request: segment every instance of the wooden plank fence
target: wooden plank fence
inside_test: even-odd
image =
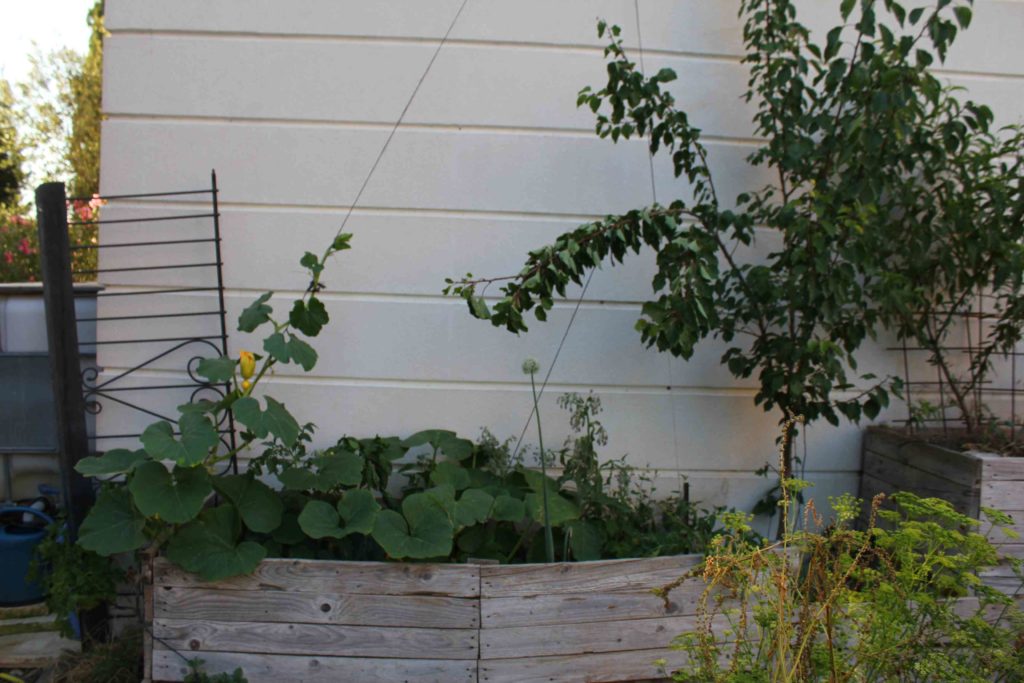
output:
[[[147,650],[147,676],[154,681],[182,681],[188,670],[186,659],[199,658],[208,674],[242,668],[249,681],[458,682],[567,682],[664,680],[666,671],[655,660],[666,659],[668,671],[682,664],[684,655],[667,649],[674,637],[693,628],[702,583],[697,579],[673,591],[667,603],[650,591],[674,580],[700,563],[699,555],[548,565],[458,565],[367,563],[302,560],[265,560],[253,574],[206,584],[159,558],[153,563],[151,598],[152,645]]]

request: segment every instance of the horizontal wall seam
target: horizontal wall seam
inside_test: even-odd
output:
[[[296,375],[277,375],[265,377],[262,381],[268,385],[287,384],[306,386],[338,386],[351,387],[438,390],[531,392],[531,384],[515,381],[379,378]],[[670,385],[636,385],[589,383],[560,383],[550,380],[544,393],[551,394],[593,391],[598,394],[621,395],[656,395],[660,394],[678,396],[753,398],[757,391],[755,387],[725,387]],[[140,369],[132,373],[132,377],[162,379],[187,376],[186,373],[168,370]],[[127,369],[105,365],[100,377],[117,375]],[[855,391],[835,392],[840,397],[857,395]]]
[[[510,391],[527,393],[531,391],[530,383],[517,381],[375,378],[299,375],[276,375],[266,377],[261,381],[268,385],[334,386],[345,387],[439,390],[487,391]],[[586,392],[591,390],[601,394],[628,394],[651,395],[666,394],[705,396],[733,396],[745,398],[753,397],[756,388],[693,387],[657,385],[623,385],[592,383],[558,383],[550,380],[544,393]],[[187,373],[175,371],[146,368],[134,371],[131,376],[137,379],[162,379],[186,377]],[[117,375],[127,369],[105,365],[100,377]]]
[[[107,28],[112,36],[188,38],[212,38],[226,40],[254,40],[308,42],[330,42],[367,43],[402,46],[413,45],[436,46],[441,37],[346,35],[337,35],[291,32],[233,31],[183,29]],[[445,44],[445,49],[462,47],[587,53],[603,56],[604,45],[590,44],[456,38],[449,37]],[[737,54],[675,50],[645,47],[643,54],[712,62],[740,63],[742,56]],[[624,46],[630,50],[638,50],[638,45],[627,40]]]
[[[540,221],[590,222],[604,217],[599,215],[574,214],[550,212],[504,211],[469,209],[370,206],[364,204],[353,209],[352,214],[431,217],[463,219],[468,218],[484,220],[488,219],[505,220]],[[222,214],[225,209],[238,209],[248,211],[263,211],[276,212],[285,211],[301,213],[344,213],[350,205],[332,204],[299,204],[237,201],[224,199],[222,189],[219,204]],[[209,209],[209,203],[181,200],[152,199],[146,200],[118,201],[116,207],[133,207],[145,210],[155,208],[178,209]]]
[[[219,39],[224,40],[275,40],[299,42],[334,42],[367,43],[402,46],[415,45],[436,46],[441,37],[434,38],[409,36],[371,36],[265,32],[255,31],[232,31],[128,28],[107,28],[112,36]],[[448,38],[445,47],[462,47],[569,52],[603,55],[604,46],[583,44]],[[678,59],[716,63],[740,64],[744,54],[701,52],[644,47],[644,56],[660,56]],[[936,74],[956,77],[1024,79],[1024,72],[1012,71],[992,71],[961,70],[941,67],[931,69]],[[638,50],[638,45],[627,40],[625,46],[627,50]],[[1001,0],[1020,5],[1024,0]]]
[[[131,113],[105,111],[104,115],[108,121],[116,121],[164,123],[174,125],[223,125],[240,124],[262,126],[277,126],[293,128],[335,128],[349,130],[371,130],[389,133],[394,126],[393,122],[354,121],[279,117],[255,117],[208,115]],[[398,131],[453,133],[451,134],[487,134],[550,137],[565,137],[597,139],[594,128],[578,128],[492,125],[482,124],[403,122]],[[702,140],[719,144],[745,146],[763,145],[764,140],[755,137],[701,134]],[[630,140],[623,140],[621,144],[647,144],[641,137]]]
[[[351,302],[451,305],[463,307],[467,304],[459,297],[439,294],[443,283],[439,283],[438,294],[381,292],[363,292],[324,290],[318,293],[318,298],[326,302]],[[581,309],[616,309],[633,311],[639,314],[639,307],[647,300],[610,300],[593,298],[584,300],[580,305]],[[106,293],[113,293],[151,290],[157,288],[172,288],[176,285],[165,285],[104,283]],[[224,291],[225,297],[231,298],[256,297],[268,290],[257,288],[230,288],[226,287]],[[300,298],[305,291],[278,289],[273,289],[275,302]],[[553,298],[554,309],[576,308],[578,297]],[[189,298],[216,298],[218,293],[209,292],[185,292],[169,293],[162,296],[179,296]],[[493,303],[501,299],[496,290],[494,294],[483,297],[488,301]]]

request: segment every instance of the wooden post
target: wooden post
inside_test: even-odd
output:
[[[66,518],[65,542],[76,542],[78,529],[94,500],[92,485],[74,469],[78,461],[89,454],[82,383],[68,232],[65,188],[63,183],[45,183],[36,189],[37,218],[40,244],[40,257],[47,327],[48,346],[58,431],[58,452]],[[106,608],[100,606],[79,614],[84,646],[106,640],[108,626]]]
[[[36,198],[41,264],[51,371],[58,425],[58,451],[69,541],[76,540],[78,529],[94,498],[90,483],[73,469],[78,461],[88,455],[88,446],[73,287],[72,283],[65,189],[63,183],[47,183],[36,188]]]

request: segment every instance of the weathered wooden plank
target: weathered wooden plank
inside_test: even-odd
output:
[[[282,655],[250,654],[230,652],[202,652],[203,670],[206,674],[229,673],[240,666],[250,683],[343,683],[476,683],[477,663],[473,661],[460,661],[370,658],[360,657],[290,656]],[[183,681],[188,669],[181,656],[168,650],[156,650],[153,654],[153,681]]]
[[[337,625],[331,624],[290,624],[237,622],[206,620],[157,619],[153,621],[154,649],[169,648],[200,653],[207,651],[393,658],[398,659],[476,659],[478,651],[478,629],[443,629]]]
[[[1024,482],[1024,458],[1016,457],[1005,457],[988,453],[982,454],[977,453],[973,454],[982,462],[982,481],[1013,481]]]
[[[921,496],[942,498],[951,501],[957,509],[966,512],[977,509],[978,501],[977,482],[974,477],[959,479],[948,478],[872,451],[865,451],[864,455],[862,476],[870,476],[889,485],[891,491],[905,490],[914,492]]]
[[[588,592],[593,593],[622,592],[650,590],[670,583],[703,562],[703,557],[699,555],[677,556],[627,560],[619,560],[541,565],[509,565],[480,567],[481,577],[481,593],[484,598],[499,597]]]
[[[477,628],[479,624],[479,599],[407,595],[353,595],[288,591],[247,591],[163,586],[157,589],[155,595],[155,613],[157,618],[254,622],[322,623],[373,626],[403,626],[429,628]]]
[[[481,599],[481,619],[483,628],[584,623],[692,615],[696,613],[699,600],[705,585],[696,579],[671,592],[667,606],[663,599],[648,591],[605,593],[587,593],[487,598]]]
[[[521,658],[610,652],[667,647],[676,636],[695,628],[697,621],[696,616],[686,616],[606,622],[484,629],[480,631],[480,659]],[[713,624],[725,626],[726,620],[720,616],[714,619]]]
[[[533,658],[488,660],[480,662],[479,681],[489,683],[607,683],[623,681],[656,680],[667,680],[667,674],[685,665],[688,660],[686,653],[664,649],[644,649],[615,653]],[[655,663],[659,660],[665,660],[664,666]]]
[[[962,453],[924,440],[928,435],[908,434],[886,428],[869,428],[864,435],[864,452],[871,452],[923,472],[946,479],[971,484],[980,480],[981,461],[970,453]]]
[[[1002,480],[998,481],[986,481],[981,485],[980,498],[980,505],[995,508],[999,510],[1019,510],[1024,508],[1024,483],[1016,481]]]
[[[226,590],[269,590],[374,595],[444,595],[454,597],[477,597],[479,593],[479,570],[475,565],[354,562],[320,560],[266,559],[250,574],[214,582],[205,582],[173,565],[164,558],[158,558],[154,563],[155,585],[162,586],[216,588]]]

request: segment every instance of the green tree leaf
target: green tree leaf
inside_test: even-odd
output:
[[[155,460],[171,460],[183,466],[191,466],[205,461],[210,451],[219,441],[217,432],[206,416],[196,413],[185,413],[179,420],[180,440],[174,437],[172,426],[166,422],[153,423],[144,430],[141,439],[147,453]]]
[[[229,357],[223,356],[215,358],[205,358],[201,359],[196,369],[197,374],[207,379],[212,383],[222,383],[233,379],[237,361]]]
[[[244,332],[252,332],[261,325],[269,321],[273,308],[265,304],[272,296],[274,292],[266,292],[257,299],[241,313],[238,322],[238,330]]]
[[[252,572],[266,554],[266,548],[256,543],[248,541],[237,543],[241,525],[236,511],[232,505],[224,504],[203,511],[198,518],[177,531],[168,543],[166,554],[170,561],[188,571],[198,574],[203,580],[213,581]]]
[[[144,546],[148,540],[143,532],[146,519],[133,505],[131,495],[127,489],[122,487],[109,487],[100,491],[96,501],[80,527],[78,542],[83,548],[104,556],[135,551]]]
[[[278,494],[250,473],[240,475],[229,475],[216,477],[213,482],[216,490],[226,497],[237,509],[246,527],[255,532],[268,533],[276,529],[281,523],[283,504]]]
[[[310,296],[309,301],[296,300],[289,315],[289,323],[309,337],[316,337],[322,328],[329,322],[329,316],[322,302],[314,296]]]
[[[188,522],[198,515],[206,499],[213,491],[209,475],[203,467],[184,468],[177,465],[170,473],[161,462],[150,461],[137,466],[128,485],[136,507],[145,515],[149,517],[157,516],[165,522],[178,524]]]
[[[137,465],[149,459],[145,450],[112,449],[101,456],[91,456],[83,458],[75,465],[75,469],[84,476],[93,477],[128,473],[134,469]]]

